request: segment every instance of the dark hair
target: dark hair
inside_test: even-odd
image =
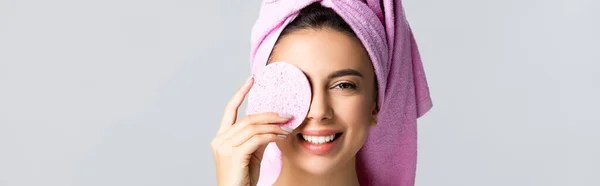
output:
[[[330,28],[342,32],[349,34],[351,36],[356,37],[356,35],[350,26],[344,21],[342,17],[337,14],[333,9],[323,6],[317,2],[309,5],[305,7],[301,10],[296,18],[289,24],[284,29],[280,35],[280,37],[284,36],[290,33],[298,30],[309,29],[317,29]]]
[[[319,3],[315,2],[301,9],[297,17],[284,28],[281,33],[275,45],[277,45],[277,43],[280,39],[293,32],[300,30],[313,29],[315,30],[327,28],[342,32],[347,34],[350,36],[358,39],[357,35],[352,29],[349,24],[347,24],[343,18],[336,13],[333,9],[323,6]],[[375,87],[374,98],[377,103],[378,95],[378,87],[377,78],[375,76],[374,89]],[[269,59],[270,62],[270,56]]]

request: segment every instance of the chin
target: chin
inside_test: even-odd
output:
[[[341,162],[334,159],[332,159],[325,157],[306,157],[301,159],[303,159],[302,161],[298,160],[295,162],[300,169],[309,174],[316,175],[326,175],[341,168],[341,165],[348,163],[349,162]]]

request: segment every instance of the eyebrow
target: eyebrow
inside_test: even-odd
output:
[[[332,79],[345,76],[357,76],[363,78],[363,74],[358,71],[353,69],[341,69],[343,70],[339,70],[332,73],[328,76],[328,79]]]

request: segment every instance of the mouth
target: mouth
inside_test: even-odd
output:
[[[319,136],[307,135],[299,133],[298,136],[303,140],[309,143],[317,145],[329,143],[331,143],[337,140],[343,133],[344,132],[341,132],[330,135],[324,136]]]
[[[301,147],[307,152],[317,155],[325,155],[338,149],[339,151],[340,146],[339,142],[343,136],[343,132],[334,133],[332,134],[328,132],[325,134],[316,134],[308,135],[300,133],[298,136]]]

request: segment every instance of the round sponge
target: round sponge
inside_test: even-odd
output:
[[[293,118],[285,123],[281,124],[281,126],[294,129],[301,125],[307,115],[311,101],[311,89],[309,81],[303,72],[298,68],[291,64],[283,62],[274,62],[264,67],[258,72],[254,74],[254,82],[250,90],[247,95],[247,109],[246,114],[253,114],[267,112],[273,112],[293,115]]]

